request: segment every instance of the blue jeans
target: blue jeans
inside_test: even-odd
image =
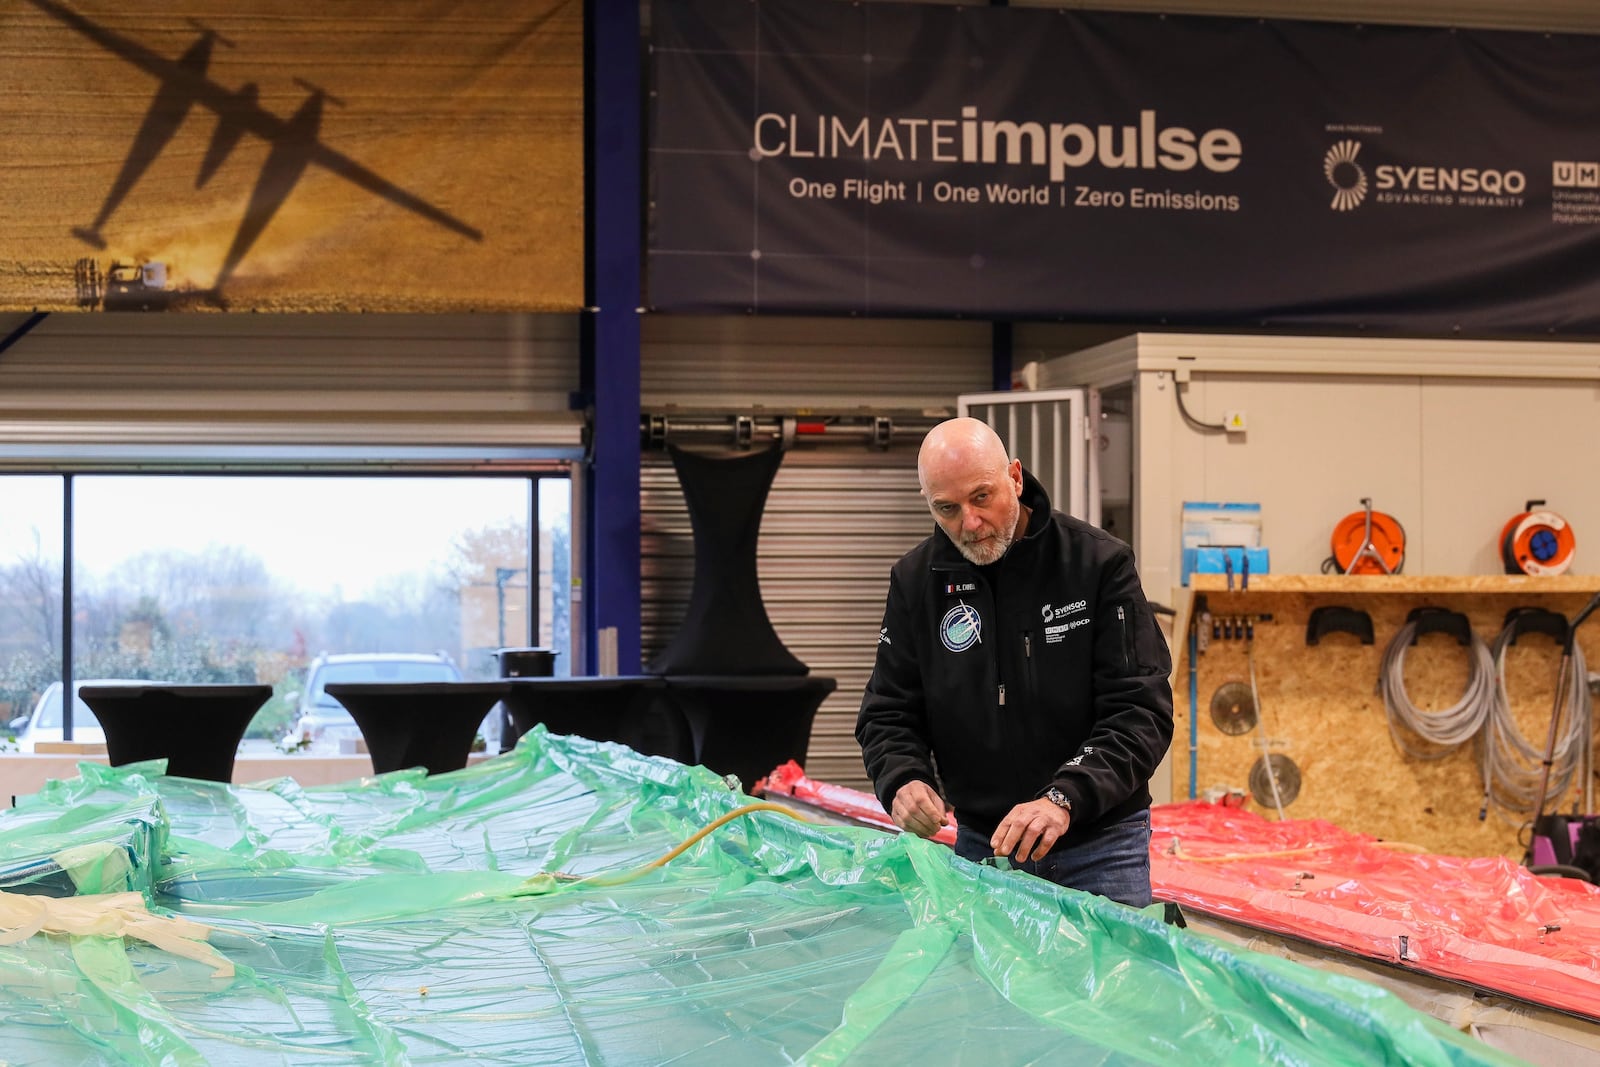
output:
[[[1149,850],[1151,836],[1150,813],[1145,810],[1118,822],[1099,828],[1087,838],[1068,847],[1058,847],[1039,860],[1012,864],[1016,868],[1066,887],[1099,895],[1140,909],[1152,903]],[[959,826],[954,851],[963,858],[977,863],[994,855],[988,836],[966,826]]]

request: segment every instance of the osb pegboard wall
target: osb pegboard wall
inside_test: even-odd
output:
[[[1299,765],[1301,792],[1284,810],[1285,818],[1326,820],[1351,830],[1449,855],[1522,857],[1526,848],[1515,828],[1532,814],[1491,808],[1487,820],[1478,819],[1483,803],[1482,771],[1476,744],[1468,744],[1440,760],[1426,761],[1407,756],[1393,742],[1377,682],[1384,652],[1414,607],[1437,606],[1464,613],[1478,636],[1492,646],[1512,607],[1541,607],[1572,617],[1600,586],[1600,578],[1411,578],[1401,577],[1271,576],[1256,579],[1250,592],[1227,592],[1216,576],[1195,576],[1195,592],[1204,594],[1213,617],[1272,617],[1254,624],[1253,638],[1213,639],[1197,660],[1197,791],[1229,786],[1247,792],[1251,767],[1262,752],[1262,739]],[[1561,654],[1556,641],[1532,632],[1507,649],[1505,671],[1512,712],[1519,731],[1542,753],[1546,744]],[[1404,689],[1412,704],[1425,712],[1446,709],[1460,700],[1469,677],[1469,650],[1445,633],[1426,634],[1405,652]],[[1212,696],[1225,681],[1249,682],[1252,644],[1259,701],[1259,728],[1234,737],[1219,731],[1210,714]],[[1189,797],[1190,702],[1187,639],[1175,634],[1178,663],[1174,684],[1176,727],[1172,749],[1173,798]],[[1326,634],[1313,646],[1307,645],[1307,623],[1313,608],[1337,604],[1369,613],[1376,638],[1371,646],[1347,633]],[[1600,665],[1600,617],[1578,630],[1578,643],[1588,663]],[[1578,781],[1552,810],[1570,811],[1582,785]],[[1276,810],[1249,799],[1246,805],[1274,819]]]

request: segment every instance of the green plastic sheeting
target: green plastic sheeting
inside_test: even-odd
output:
[[[1025,1064],[1456,1065],[1516,1063],[1369,985],[1230,947],[1163,924],[1158,909],[1135,911],[1015,873],[964,863],[944,846],[867,829],[807,824],[767,810],[743,814],[666,863],[624,880],[749,799],[710,772],[575,738],[551,737],[538,727],[513,752],[448,775],[401,772],[333,787],[303,788],[286,779],[242,788],[162,776],[160,763],[112,769],[85,763],[78,779],[53,783],[0,817],[0,882],[11,892],[59,894],[140,891],[154,913],[208,924],[211,944],[237,968],[233,977],[130,937],[41,933],[0,949],[0,1057],[9,1063],[608,1064]]]

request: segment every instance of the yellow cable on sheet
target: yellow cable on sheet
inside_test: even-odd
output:
[[[1315,845],[1288,849],[1247,853],[1233,853],[1202,856],[1193,855],[1174,847],[1168,852],[1173,858],[1189,862],[1206,863],[1220,863],[1296,856],[1328,850],[1336,846],[1328,845]]]
[[[204,941],[211,928],[187,919],[153,915],[148,911],[143,896],[136,891],[57,898],[0,891],[0,945],[16,944],[40,932],[81,936],[133,937],[147,942],[165,951],[212,966],[215,977],[233,977],[234,964]]]
[[[558,884],[587,885],[605,887],[619,885],[639,877],[651,870],[661,867],[686,851],[716,829],[743,815],[759,811],[769,811],[781,814],[800,822],[811,822],[788,807],[769,802],[754,802],[731,810],[700,829],[673,849],[649,863],[618,875],[575,876],[559,872],[538,874],[526,880],[523,891],[529,893],[542,893],[551,891]]]
[[[1341,846],[1328,844],[1306,846],[1288,849],[1243,853],[1231,853],[1200,856],[1184,852],[1175,841],[1166,853],[1174,858],[1188,862],[1207,863],[1221,863],[1296,856],[1326,851]],[[1424,847],[1406,842],[1372,841],[1365,843],[1375,847],[1396,851],[1419,853],[1428,851]]]

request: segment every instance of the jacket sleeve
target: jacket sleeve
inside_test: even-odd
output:
[[[856,738],[862,749],[865,769],[885,810],[891,810],[895,794],[906,782],[921,779],[938,788],[932,759],[921,673],[916,657],[913,615],[893,573],[877,646],[875,665],[867,683],[856,726]]]
[[[1076,754],[1058,769],[1053,784],[1072,800],[1074,820],[1090,824],[1144,788],[1170,746],[1174,728],[1170,650],[1143,593],[1129,548],[1121,546],[1102,566],[1094,627],[1093,666],[1095,726]]]

